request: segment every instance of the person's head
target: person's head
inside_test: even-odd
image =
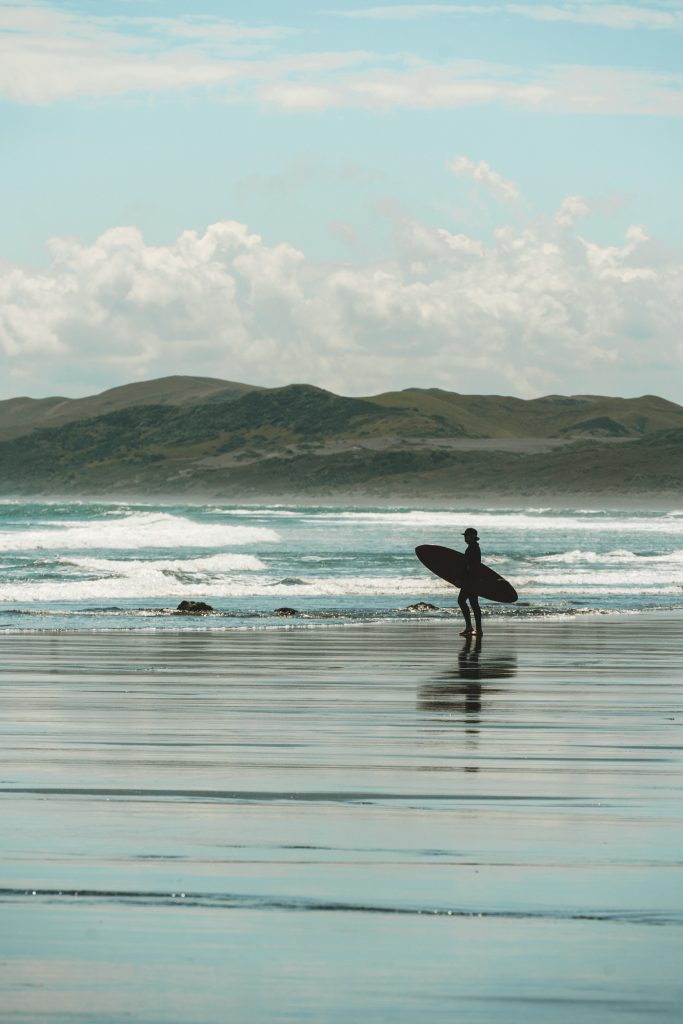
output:
[[[465,530],[463,534],[465,541],[469,544],[478,541],[478,537],[477,530],[470,527]]]

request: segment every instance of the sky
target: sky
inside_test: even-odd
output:
[[[88,394],[137,380],[187,373],[273,387],[301,381],[353,396],[415,386],[533,398],[545,394],[659,395],[683,404],[683,134],[683,0],[395,3],[331,0],[193,0],[79,0],[55,2],[0,1],[0,397]]]

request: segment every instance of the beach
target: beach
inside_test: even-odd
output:
[[[0,791],[3,826],[0,844],[0,1020],[9,1024],[114,1023],[214,1024],[233,1021],[417,1021],[502,1022],[678,1020],[683,993],[680,966],[683,914],[681,798],[682,769],[683,617],[674,612],[486,620],[482,645],[459,638],[457,620],[384,622],[255,630],[49,632],[0,634]]]

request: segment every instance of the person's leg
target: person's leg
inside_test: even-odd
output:
[[[477,636],[482,636],[481,611],[477,594],[470,594],[470,602],[471,604],[475,622],[475,629]]]
[[[458,604],[465,620],[465,628],[461,635],[472,635],[472,626],[469,608],[467,602],[468,596],[467,592],[461,589],[458,596]]]

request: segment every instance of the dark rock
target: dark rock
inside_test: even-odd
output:
[[[298,611],[292,608],[288,607],[282,607],[274,610],[274,615],[280,617],[290,617],[298,615]]]
[[[424,612],[429,611],[438,610],[438,607],[428,602],[422,602],[422,601],[409,606],[405,609],[409,611],[420,612]]]
[[[187,614],[201,614],[214,611],[213,607],[202,601],[193,601],[183,600],[177,607],[177,611]]]

